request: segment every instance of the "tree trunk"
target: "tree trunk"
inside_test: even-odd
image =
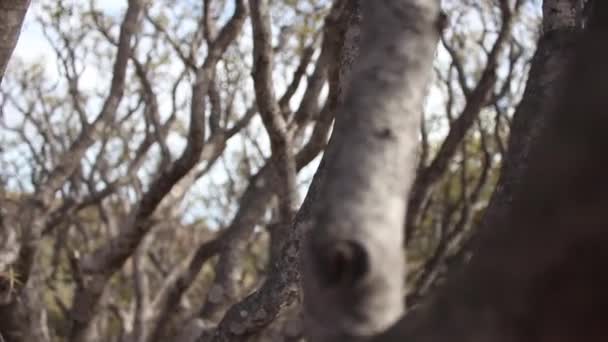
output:
[[[2,0],[0,3],[0,84],[1,84],[9,60],[17,43],[21,30],[22,25],[30,3],[30,0]]]
[[[608,164],[603,152],[608,121],[605,115],[608,99],[603,90],[603,81],[608,75],[608,50],[602,42],[608,32],[601,24],[601,17],[608,13],[604,5],[596,5],[587,32],[580,32],[575,26],[577,21],[572,18],[576,4],[570,0],[571,11],[547,1],[544,5],[546,30],[539,44],[524,97],[513,123],[509,154],[505,162],[499,187],[495,193],[478,236],[472,247],[472,256],[460,272],[452,274],[448,282],[431,301],[410,313],[387,334],[377,337],[377,341],[533,341],[599,341],[604,339],[603,323],[608,317],[603,307],[608,303],[606,291],[608,277],[601,271],[608,266],[608,254],[605,247],[608,242],[608,217],[606,213],[608,182],[603,174]]]
[[[361,53],[354,65],[350,86],[343,105],[337,111],[334,131],[324,158],[326,172],[319,199],[314,205],[312,216],[312,229],[304,246],[304,303],[312,341],[330,341],[345,340],[377,333],[388,327],[401,315],[405,272],[402,245],[407,193],[413,176],[416,157],[418,128],[420,122],[424,92],[430,77],[432,61],[439,35],[439,1],[400,1],[388,0],[384,1],[361,1],[362,22]]]

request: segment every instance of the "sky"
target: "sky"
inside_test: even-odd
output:
[[[14,63],[14,59],[19,59],[27,63],[42,62],[47,66],[46,70],[53,76],[58,76],[57,71],[55,54],[44,36],[40,27],[35,18],[41,13],[41,1],[33,1],[29,10],[17,45],[14,52],[13,62],[9,64],[9,70]],[[97,7],[109,16],[122,17],[126,8],[127,0],[96,0]],[[426,103],[426,111],[430,113],[440,113],[444,110],[442,94],[438,89],[432,88]],[[216,182],[220,183],[226,180],[226,175],[222,173],[223,167],[207,176],[208,180],[196,184],[193,192],[204,192],[205,188],[209,186],[209,182]],[[85,86],[98,84],[101,78],[97,67],[89,67],[82,77],[81,84]],[[444,136],[448,128],[444,123],[433,128],[431,139],[439,139]],[[304,170],[300,179],[310,179],[318,163],[314,163]],[[179,154],[184,142],[176,141],[170,142]],[[468,25],[473,28],[479,24],[476,18],[468,19]],[[438,54],[439,60],[446,59],[446,52],[440,48]],[[87,4],[90,0],[66,0],[66,2]],[[234,149],[239,149],[241,144],[233,139],[230,144]],[[233,12],[233,6],[226,6],[226,12]],[[165,104],[161,103],[161,107]]]
[[[28,62],[37,61],[46,57],[48,64],[54,66],[54,62],[48,58],[54,55],[51,47],[46,40],[39,25],[34,20],[41,10],[41,1],[32,1],[26,16],[20,37],[14,52],[14,55]],[[98,7],[106,13],[112,15],[121,15],[126,7],[126,0],[101,0],[97,1]],[[79,3],[88,3],[88,0],[69,0],[64,2]]]
[[[35,18],[43,12],[41,3],[33,1],[27,13],[21,33],[8,68],[16,66],[18,60],[26,64],[35,63],[43,63],[48,77],[52,79],[59,77],[55,53],[44,35],[40,25]],[[202,180],[197,182],[189,192],[195,196],[204,192],[212,186],[224,183],[228,178],[220,161]],[[127,5],[127,0],[97,0],[96,7],[108,15],[120,18],[124,15]],[[88,66],[79,83],[82,89],[99,84],[102,80],[96,66]],[[197,203],[195,207],[185,213],[185,221],[192,221],[208,214],[210,210],[218,216],[220,209],[204,208],[202,203]],[[169,137],[168,145],[173,152],[175,158],[180,154],[185,142],[183,139],[173,139]],[[299,177],[300,181],[305,182],[310,179],[316,170],[317,160],[302,171]],[[233,151],[242,149],[242,142],[236,137],[229,141],[225,154],[229,155]],[[8,115],[5,118],[5,122],[10,125],[15,125],[20,122],[20,117],[7,111]],[[234,6],[229,3],[224,9],[226,14],[221,15],[224,19],[234,11]],[[161,112],[167,113],[170,104],[161,98]],[[88,4],[90,0],[66,0],[72,4]],[[269,145],[263,138],[260,144],[269,153]],[[256,118],[253,124],[261,127],[261,122]],[[302,187],[301,199],[305,193],[307,187]],[[98,110],[93,108],[91,112],[95,114]],[[108,83],[104,79],[102,85]],[[278,83],[278,87],[285,86]],[[9,154],[10,150],[3,152]],[[180,64],[177,69],[181,70]],[[77,22],[73,25],[77,27]],[[12,151],[18,154],[18,151]]]

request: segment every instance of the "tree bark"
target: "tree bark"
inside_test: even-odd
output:
[[[604,340],[602,324],[608,316],[602,309],[608,299],[605,291],[608,279],[601,270],[608,266],[605,246],[608,241],[606,205],[608,184],[603,173],[608,164],[603,156],[608,121],[605,115],[608,100],[603,91],[603,81],[608,75],[605,60],[608,56],[608,49],[601,43],[608,32],[606,28],[592,24],[601,14],[608,14],[607,10],[596,7],[587,32],[580,33],[570,11],[545,1],[545,30],[533,63],[525,95],[514,120],[509,150],[498,189],[495,193],[478,236],[474,242],[470,259],[460,271],[452,273],[448,282],[431,301],[414,310],[386,334],[377,337],[374,341],[443,341],[578,341],[581,337],[588,341]]]
[[[414,173],[418,132],[425,89],[430,77],[431,65],[439,36],[439,1],[364,1],[361,6],[363,18],[360,57],[355,63],[350,84],[343,106],[338,109],[334,130],[324,159],[326,175],[317,202],[313,204],[311,231],[304,245],[304,303],[312,341],[348,340],[353,337],[375,334],[390,326],[401,314],[403,306],[404,256],[402,252],[403,228],[408,190]]]
[[[0,85],[1,83],[8,64],[18,40],[21,30],[23,22],[30,4],[30,0],[2,0],[0,3]]]
[[[568,0],[551,0],[543,2],[543,16],[542,33],[538,42],[536,51],[532,61],[524,94],[514,114],[511,127],[508,148],[501,170],[500,177],[485,214],[480,231],[489,230],[504,220],[513,201],[513,190],[521,187],[520,183],[524,171],[528,166],[530,146],[536,143],[539,134],[546,125],[546,121],[556,107],[557,93],[562,84],[567,64],[572,58],[577,37],[575,2]]]

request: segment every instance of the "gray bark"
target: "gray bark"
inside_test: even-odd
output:
[[[605,245],[608,241],[605,229],[608,219],[605,213],[607,184],[603,173],[607,165],[603,154],[606,126],[605,110],[608,102],[603,90],[603,81],[608,75],[605,63],[608,53],[602,42],[608,31],[603,23],[594,28],[593,23],[607,22],[592,15],[588,33],[580,33],[571,15],[574,10],[558,6],[558,2],[545,1],[545,29],[532,65],[526,91],[514,118],[508,154],[500,181],[477,237],[472,245],[470,259],[462,269],[452,272],[447,283],[431,300],[414,310],[386,334],[379,336],[377,341],[528,341],[575,341],[584,336],[586,340],[602,340],[604,335],[601,326],[607,315],[600,309],[607,300],[605,290],[608,280],[599,270],[607,267]],[[608,7],[600,5],[594,9],[600,17],[608,14]]]
[[[430,76],[431,66],[440,30],[439,1],[366,1],[362,2],[361,53],[354,66],[349,89],[345,95],[344,104],[337,111],[334,131],[324,158],[325,179],[312,212],[311,231],[304,245],[304,303],[311,336],[314,341],[347,340],[355,336],[365,336],[375,334],[389,327],[402,313],[404,280],[403,229],[408,189],[412,180],[416,158],[418,129],[420,122],[424,93]]]

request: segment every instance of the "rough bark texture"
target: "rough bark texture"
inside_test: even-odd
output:
[[[519,124],[514,123],[510,154],[501,182],[509,182],[494,194],[495,199],[472,251],[472,257],[462,271],[454,275],[432,301],[409,314],[387,334],[378,337],[376,341],[443,341],[576,341],[581,339],[599,341],[605,338],[603,323],[607,319],[604,307],[608,301],[605,290],[608,278],[601,270],[606,268],[608,257],[605,246],[608,242],[606,206],[608,184],[603,174],[608,165],[604,157],[605,131],[608,126],[605,112],[608,102],[602,83],[608,74],[605,62],[608,51],[602,43],[608,31],[605,26],[608,7],[596,6],[586,33],[573,32],[574,22],[566,17],[559,28],[552,26],[554,31],[545,32],[531,72],[525,99],[518,110]],[[555,34],[561,37],[573,53],[546,58],[546,51],[556,47],[549,39]],[[530,99],[542,84],[549,89],[541,93],[539,103]],[[560,69],[566,72],[545,74],[539,70]],[[531,133],[531,139],[517,140],[523,132]],[[553,84],[543,84],[544,76],[557,81]],[[520,117],[533,108],[531,119]],[[559,21],[546,12],[553,25]],[[516,161],[523,162],[525,166],[514,166]]]
[[[30,4],[30,0],[2,0],[0,3],[0,85],[1,83],[8,63],[11,57],[18,40],[24,19]]]
[[[579,4],[582,0],[549,0],[547,1],[543,1],[543,13],[544,15],[542,28],[545,33],[558,29],[569,27],[573,28],[577,26],[577,17]]]
[[[345,339],[377,333],[392,324],[402,312],[404,269],[402,242],[407,193],[414,170],[418,131],[424,94],[439,33],[439,3],[435,1],[376,1],[362,3],[362,29],[361,54],[354,67],[349,89],[343,106],[337,111],[334,131],[324,159],[326,172],[318,202],[314,204],[312,229],[304,248],[304,301],[312,339],[320,341]]]

